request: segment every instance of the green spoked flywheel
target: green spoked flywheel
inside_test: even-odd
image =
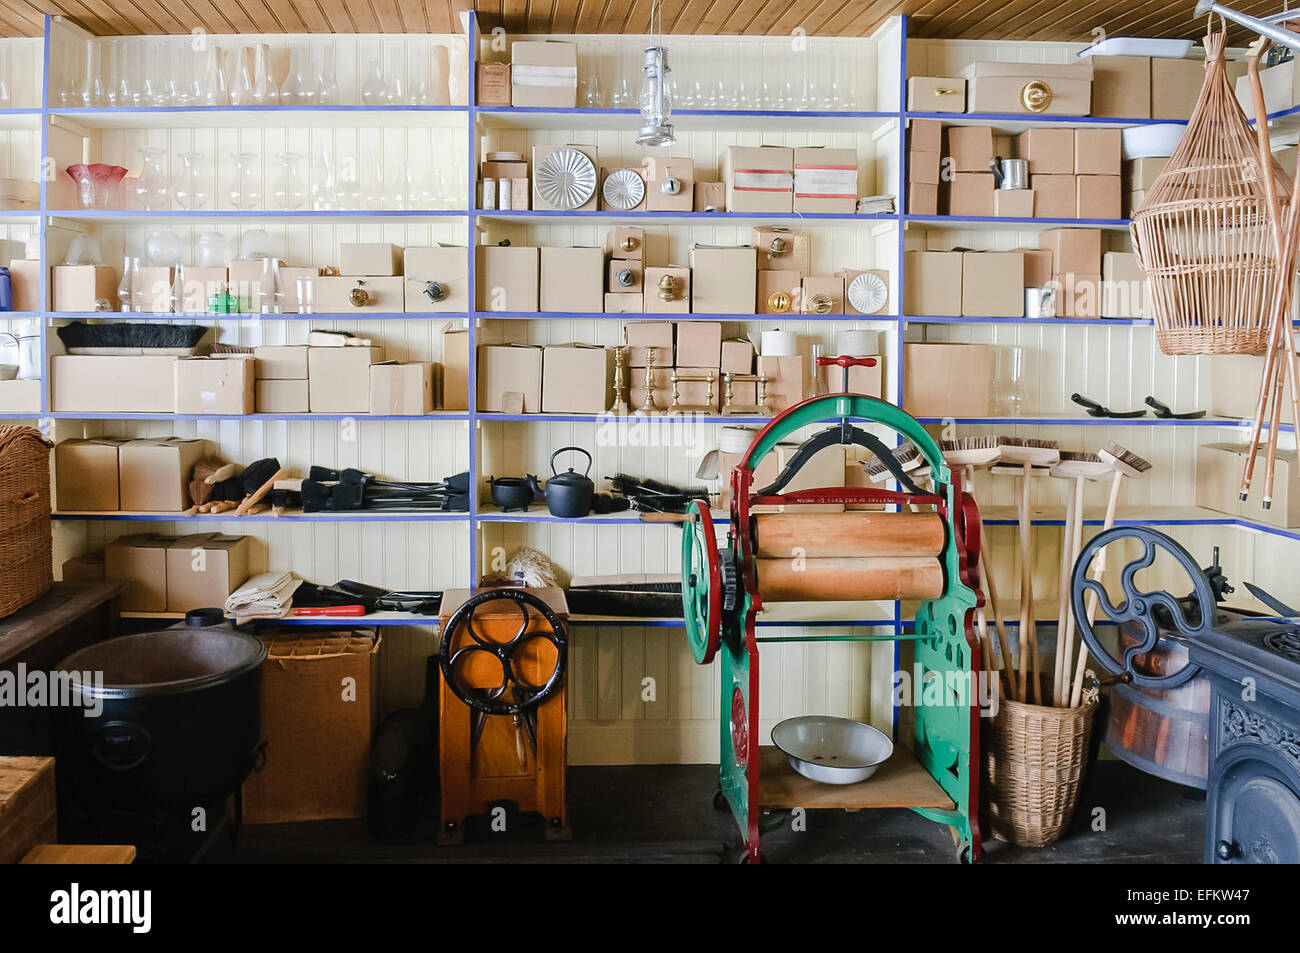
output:
[[[723,590],[716,536],[708,507],[700,500],[690,502],[683,527],[681,568],[684,617],[688,642],[697,663],[706,664],[711,662],[720,644]]]

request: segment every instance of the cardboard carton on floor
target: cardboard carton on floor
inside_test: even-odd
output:
[[[187,612],[192,609],[223,606],[228,596],[249,579],[250,541],[247,536],[204,533],[176,538],[166,549],[167,571],[167,604],[169,612]]]
[[[537,413],[541,411],[541,393],[543,362],[543,348],[535,346],[508,344],[504,345],[480,345],[478,349],[478,409],[485,412],[504,413]]]
[[[250,775],[243,788],[244,820],[250,823],[270,823],[362,817],[366,815],[370,748],[374,734],[378,695],[377,674],[381,639],[378,634],[317,632],[268,638],[268,656],[263,664],[261,727],[267,746],[266,766]],[[353,686],[354,700],[344,701],[340,685]]]
[[[383,360],[382,347],[310,347],[308,353],[309,406],[312,413],[366,414],[370,406],[370,366]]]
[[[116,511],[120,508],[118,452],[124,440],[112,438],[74,438],[59,442],[54,449],[55,508],[61,511]]]
[[[612,402],[613,366],[613,351],[601,346],[575,343],[575,344],[545,346],[542,361],[542,412],[547,413],[568,413],[601,414],[608,410]]]
[[[107,545],[104,552],[104,574],[106,579],[121,580],[127,584],[121,596],[120,607],[123,612],[165,612],[167,604],[167,550],[173,539],[150,533],[121,537]]]
[[[904,314],[919,316],[961,316],[962,298],[962,253],[954,251],[930,251],[908,250],[904,256],[907,278],[904,287]]]
[[[438,365],[428,362],[414,362],[408,363],[386,362],[371,365],[369,369],[370,379],[370,414],[376,416],[419,416],[431,413],[434,408],[434,396]]]
[[[691,252],[692,283],[691,296],[691,313],[726,314],[753,314],[755,310],[755,294],[757,275],[757,252],[749,245],[731,247],[695,245]]]
[[[309,383],[307,379],[296,380],[269,379],[255,381],[255,402],[256,412],[266,414],[289,414],[308,413],[310,408]]]
[[[180,414],[212,414],[235,415],[253,413],[255,406],[255,358],[236,356],[228,359],[198,358],[180,358],[175,362],[176,412]]]
[[[989,416],[993,411],[994,352],[990,344],[906,343],[905,348],[907,372],[904,376],[904,409],[915,417],[974,417]]]
[[[475,277],[477,310],[488,311],[534,312],[538,310],[540,255],[538,247],[522,246],[476,246],[477,259]]]
[[[120,412],[129,413],[175,413],[175,357],[146,355],[54,355],[50,358],[51,376],[51,410],[58,411]]]
[[[120,508],[124,511],[177,512],[187,509],[191,503],[188,485],[195,464],[208,453],[208,445],[206,440],[165,437],[127,440],[118,447]]]
[[[1196,505],[1242,517],[1262,524],[1285,528],[1300,527],[1300,480],[1297,476],[1297,453],[1293,450],[1278,448],[1274,474],[1274,488],[1270,509],[1264,509],[1262,488],[1249,494],[1244,503],[1239,497],[1241,474],[1248,448],[1245,444],[1214,443],[1201,445],[1197,448],[1196,469]],[[1259,446],[1257,459],[1263,464],[1265,447]]]

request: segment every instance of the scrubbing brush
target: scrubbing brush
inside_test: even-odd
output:
[[[909,443],[904,443],[890,451],[894,463],[905,473],[911,473],[918,470],[925,462],[916,447]],[[873,458],[864,465],[865,472],[873,483],[882,483],[893,478],[893,474],[886,459],[877,456]]]
[[[78,320],[56,329],[58,336],[70,354],[106,351],[168,350],[189,351],[195,348],[210,328],[196,325],[174,325],[159,323],[112,322],[99,324],[88,324]]]
[[[947,463],[952,467],[971,467],[984,468],[997,462],[1001,457],[1001,449],[997,436],[972,436],[958,439],[940,441],[940,448]]]

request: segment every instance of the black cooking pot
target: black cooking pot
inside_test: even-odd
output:
[[[578,518],[587,516],[591,510],[595,491],[595,484],[589,475],[592,464],[592,456],[588,451],[577,447],[563,447],[551,455],[552,477],[546,481],[544,490],[534,475],[528,475],[529,485],[535,495],[544,497],[550,514],[562,518]],[[559,454],[572,451],[582,454],[587,457],[587,467],[583,474],[578,474],[571,468],[561,475],[555,469],[555,459]]]
[[[222,625],[204,625],[205,616],[193,613],[195,624],[116,638],[81,649],[60,663],[60,671],[102,673],[102,685],[82,684],[74,690],[82,707],[67,706],[56,710],[56,768],[60,799],[89,811],[162,812],[222,801],[240,788],[261,752],[261,669],[268,652],[263,642]],[[92,718],[88,713],[98,703],[103,709]]]
[[[498,478],[489,477],[492,502],[505,511],[527,510],[534,499],[534,492],[528,481],[524,478]]]

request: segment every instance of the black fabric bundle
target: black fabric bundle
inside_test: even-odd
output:
[[[643,512],[684,513],[689,502],[694,499],[701,499],[707,504],[709,497],[708,489],[701,487],[678,487],[658,480],[638,478],[620,473],[609,479],[612,491],[625,497],[630,501],[632,509]]]
[[[469,507],[469,476],[467,472],[454,475],[439,483],[409,483],[379,480],[372,475],[352,468],[341,470],[312,466],[307,479],[302,481],[301,495],[304,512],[370,510],[435,510],[449,512],[467,512]]]

